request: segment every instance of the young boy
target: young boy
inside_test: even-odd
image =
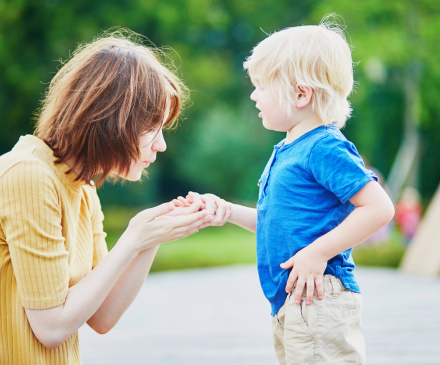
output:
[[[324,23],[317,26],[303,26],[285,29],[271,35],[256,46],[244,65],[248,71],[255,88],[251,95],[265,128],[286,133],[286,138],[276,146],[259,182],[259,198],[256,209],[227,203],[209,193],[201,198],[211,205],[215,202],[218,207],[213,225],[221,225],[227,220],[257,233],[257,261],[261,286],[272,307],[274,343],[280,364],[365,364],[365,346],[361,326],[361,294],[353,272],[355,267],[351,257],[352,248],[386,225],[393,218],[394,210],[392,202],[377,182],[377,177],[366,168],[354,145],[340,131],[352,111],[347,100],[353,86],[353,72],[350,48],[339,28]],[[190,193],[188,201],[201,197]]]

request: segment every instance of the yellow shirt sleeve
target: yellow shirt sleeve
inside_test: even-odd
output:
[[[13,268],[22,305],[27,308],[36,309],[45,309],[54,307],[64,303],[68,291],[69,275],[68,252],[65,248],[65,239],[62,235],[61,218],[61,210],[56,181],[47,167],[43,162],[36,160],[26,160],[15,165],[6,172],[0,180],[0,186],[3,191],[3,199],[0,203],[5,213],[1,221],[2,226],[10,252]]]
[[[103,223],[104,217],[101,206],[99,198],[96,191],[96,188],[92,188],[92,192],[93,210],[92,219],[93,241],[93,260],[92,269],[96,267],[96,266],[108,252],[108,250],[105,239],[106,238],[106,234],[103,229]]]

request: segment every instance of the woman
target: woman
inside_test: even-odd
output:
[[[167,149],[161,129],[175,122],[179,114],[184,87],[178,78],[160,63],[152,50],[114,33],[78,49],[52,80],[38,117],[35,135],[22,137],[10,152],[0,158],[0,364],[81,364],[77,331],[86,321],[97,333],[104,334],[113,327],[137,295],[148,273],[159,245],[191,234],[208,225],[213,218],[213,208],[201,210],[205,205],[199,200],[190,207],[176,208],[170,203],[142,211],[133,218],[111,252],[107,253],[101,208],[95,185],[101,185],[109,175],[138,181],[144,168],[155,161],[157,153]]]

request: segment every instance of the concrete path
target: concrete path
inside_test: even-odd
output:
[[[139,296],[114,329],[104,336],[98,335],[86,326],[80,329],[81,351],[84,365],[112,364],[135,365],[140,364],[173,365],[278,365],[272,346],[270,308],[260,288],[255,265],[251,265],[150,274]],[[429,279],[403,275],[393,270],[357,268],[356,272],[363,292],[363,325],[367,348],[367,365],[440,365],[440,279]]]

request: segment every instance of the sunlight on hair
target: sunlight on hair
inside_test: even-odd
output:
[[[115,172],[122,176],[128,172],[131,162],[139,158],[140,154],[139,138],[144,133],[163,127],[172,127],[176,125],[182,108],[188,98],[188,90],[177,75],[177,70],[170,55],[158,48],[145,37],[127,29],[108,29],[89,43],[81,43],[66,61],[61,61],[61,67],[50,83],[36,117],[37,124],[35,134],[51,147],[59,162],[75,161],[71,169],[75,167],[80,171],[78,177],[88,181],[97,177],[97,185],[102,184],[106,177]]]

